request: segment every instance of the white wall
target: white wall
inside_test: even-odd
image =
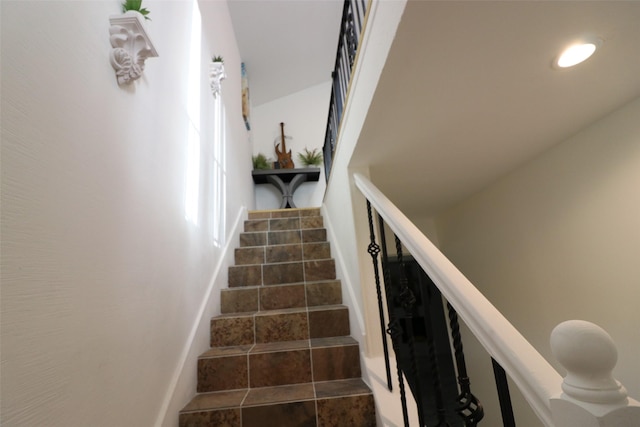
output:
[[[636,368],[640,350],[640,313],[637,308],[640,300],[640,192],[640,98],[574,136],[438,218],[438,236],[442,250],[550,362],[563,372],[550,354],[549,333],[560,322],[570,319],[584,319],[600,325],[611,334],[619,349],[619,363],[614,373],[636,400],[640,395],[640,371]],[[483,383],[471,374],[472,383]]]
[[[191,381],[191,394],[195,394],[193,356],[207,341],[196,333],[217,308],[217,289],[225,284],[224,249],[233,238],[233,226],[253,204],[249,161],[251,150],[240,112],[239,58],[225,2],[203,2],[209,28],[202,40],[201,62],[189,58],[192,48],[192,1],[146,1],[152,17],[146,25],[160,57],[148,59],[143,77],[129,87],[119,87],[109,61],[109,15],[120,13],[119,1],[2,2],[2,344],[1,425],[6,426],[133,426],[174,425]],[[224,150],[213,150],[215,105],[208,86],[206,62],[212,53],[224,55],[229,77],[223,83],[223,103],[226,112]],[[197,225],[185,219],[186,183],[198,181]],[[190,131],[200,148],[199,168],[191,175],[187,169]],[[195,64],[195,78],[189,78],[189,64]],[[199,131],[190,124],[201,120]]]
[[[292,137],[285,139],[286,148],[292,152],[292,160],[297,168],[304,167],[298,159],[298,154],[305,149],[312,150],[317,148],[321,153],[324,141],[331,90],[331,79],[326,82],[258,106],[253,106],[251,113],[251,123],[254,154],[261,153],[275,161],[277,157],[275,150],[275,144],[281,142],[281,133],[280,122],[284,123],[285,136]],[[324,166],[320,165],[321,173],[318,182],[303,183],[294,194],[294,202],[297,207],[317,207],[321,205],[326,186],[324,174]],[[278,209],[282,199],[281,195],[276,188],[269,184],[255,186],[256,209]]]

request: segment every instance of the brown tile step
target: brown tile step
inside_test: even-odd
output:
[[[313,381],[328,381],[361,377],[359,345],[352,337],[332,337],[306,340],[226,347],[216,347],[202,354],[198,360],[197,392],[209,392],[247,388],[254,388],[307,383]]]
[[[221,310],[223,314],[274,310],[309,306],[336,305],[342,303],[341,283],[338,279],[312,282],[282,285],[240,287],[221,289]]]
[[[322,306],[296,308],[243,313],[225,314],[212,318],[210,324],[210,347],[223,347],[285,341],[293,341],[314,338],[320,338],[346,336],[350,335],[349,317],[348,308],[343,305],[328,305]]]
[[[321,216],[320,208],[296,208],[292,209],[280,209],[270,210],[248,211],[248,220],[258,219],[279,218],[301,217],[312,216]]]
[[[322,216],[306,216],[302,217],[274,218],[251,219],[244,221],[244,232],[273,231],[293,230],[308,229],[323,228],[324,225]]]
[[[239,240],[240,247],[268,246],[286,244],[294,244],[316,242],[327,242],[326,228],[310,228],[310,229],[275,231],[267,231],[245,232],[240,233]]]
[[[375,407],[371,389],[359,378],[353,379],[259,388],[245,389],[198,394],[180,412],[179,427],[202,427],[217,426],[240,427],[285,427],[289,426],[358,427],[376,427]]]
[[[298,283],[324,280],[332,280],[336,279],[335,259],[312,259],[301,261],[246,265],[230,266],[228,272],[228,283],[230,288],[239,287]]]
[[[331,258],[330,244],[327,242],[311,242],[307,243],[300,243],[265,246],[253,246],[236,248],[234,254],[236,266],[247,265],[275,263],[319,259],[327,259]]]

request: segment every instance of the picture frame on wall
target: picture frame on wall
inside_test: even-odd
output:
[[[250,97],[249,92],[248,77],[246,67],[246,65],[243,61],[241,64],[241,77],[242,99],[242,113],[244,120],[247,131],[251,130],[250,121]]]

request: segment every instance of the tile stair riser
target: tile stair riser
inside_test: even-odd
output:
[[[197,389],[199,393],[241,389],[245,388],[270,387],[290,384],[309,383],[313,381],[329,381],[356,378],[361,376],[359,360],[359,347],[357,343],[350,344],[315,347],[297,348],[279,351],[252,352],[248,351],[238,354],[222,355],[209,357],[204,355],[198,359],[198,384]]]
[[[345,306],[321,306],[305,309],[299,309],[259,312],[251,314],[225,315],[211,319],[211,347],[219,347],[246,345],[256,343],[291,341],[313,338],[348,336],[350,332],[348,310]]]
[[[241,248],[250,247],[268,246],[288,244],[313,243],[327,242],[327,238],[326,229],[321,228],[315,229],[304,229],[298,230],[276,231],[250,232],[244,232],[240,234],[239,241]]]
[[[268,264],[308,260],[331,259],[330,247],[328,242],[311,242],[313,243],[295,244],[289,244],[266,246],[252,246],[240,248],[236,248],[234,256],[235,258],[235,267],[260,264]]]
[[[332,280],[336,279],[336,274],[335,261],[332,259],[325,259],[321,260],[313,260],[294,262],[284,262],[268,264],[262,264],[233,266],[229,268],[228,283],[231,288],[251,286],[289,284],[295,283],[312,282],[324,280]]]
[[[271,403],[241,404],[242,400],[246,402],[250,400],[251,391],[245,394],[245,398],[238,401],[236,405],[210,409],[202,408],[184,411],[180,414],[179,427],[210,427],[214,426],[241,427],[295,426],[350,427],[376,427],[375,405],[371,391],[333,396],[325,396],[319,384],[314,387],[315,391],[300,399],[286,399]],[[283,387],[276,387],[264,389],[269,393]],[[299,387],[307,387],[302,383]],[[240,393],[234,391],[225,393]],[[314,399],[313,395],[319,396]],[[211,393],[215,395],[221,393]]]
[[[263,286],[250,287],[244,288],[242,287],[223,289],[221,293],[221,313],[227,314],[274,310],[303,307],[314,307],[328,305],[342,305],[341,283],[337,280],[327,280],[302,284]]]
[[[323,219],[319,215],[314,217],[294,218],[268,219],[248,220],[244,222],[244,232],[253,232],[276,231],[308,229],[324,228]]]

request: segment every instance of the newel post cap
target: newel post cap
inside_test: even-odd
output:
[[[562,384],[562,393],[550,399],[552,414],[556,427],[573,427],[634,426],[640,416],[640,405],[637,401],[628,398],[626,389],[613,377],[612,372],[617,362],[618,353],[614,342],[607,332],[595,324],[580,320],[568,320],[556,326],[552,332],[550,342],[553,355],[567,371]]]
[[[555,327],[551,334],[551,349],[554,356],[567,371],[562,386],[564,393],[571,397],[584,402],[612,404],[625,401],[627,394],[626,389],[612,377],[612,372],[617,362],[618,355],[616,346],[609,334],[602,328],[590,322],[579,320],[568,320]]]

